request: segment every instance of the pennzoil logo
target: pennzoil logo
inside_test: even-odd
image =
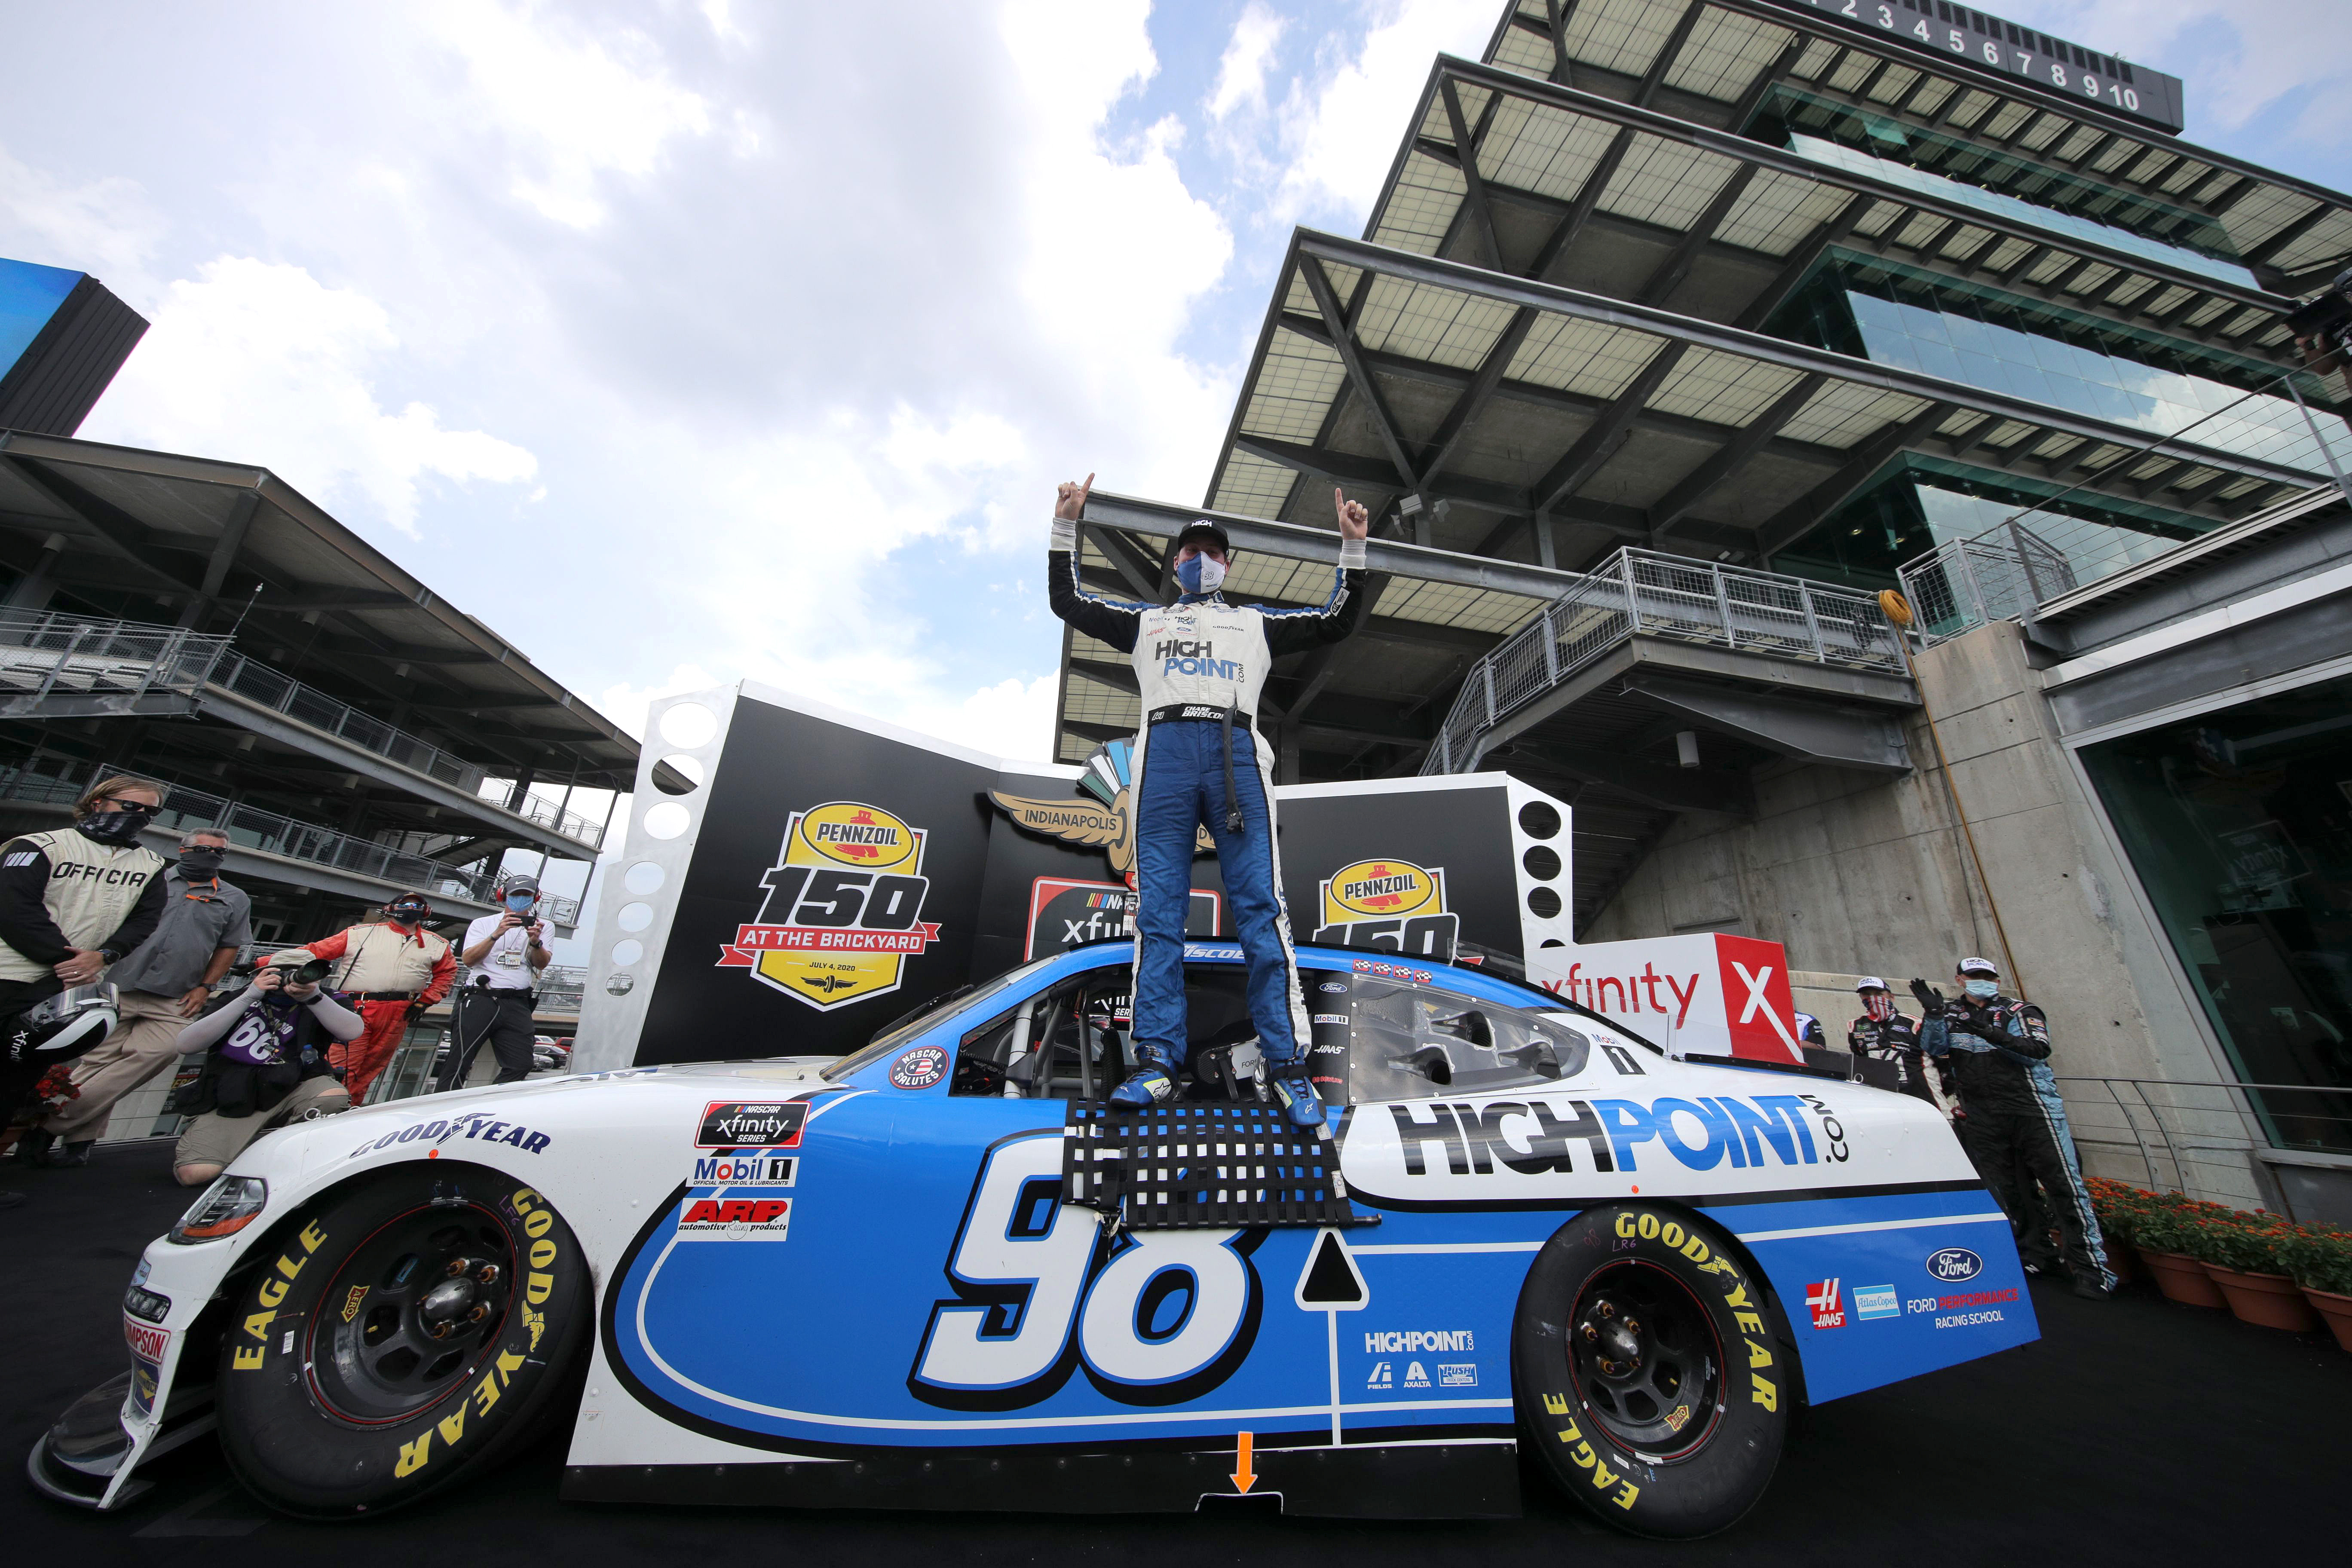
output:
[[[1391,858],[1361,860],[1340,868],[1319,884],[1320,923],[1312,939],[1319,944],[1374,948],[1441,962],[1451,961],[1458,935],[1459,917],[1446,910],[1444,870]]]
[[[746,967],[755,979],[822,1012],[898,989],[907,960],[939,940],[940,924],[920,920],[929,881],[919,873],[929,835],[880,807],[859,802],[831,802],[793,814],[784,837],[780,861],[760,879],[766,896],[755,921],[740,926],[734,942],[723,945],[717,967]]]

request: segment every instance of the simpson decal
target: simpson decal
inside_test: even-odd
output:
[[[1311,939],[1318,944],[1377,948],[1440,962],[1452,962],[1459,930],[1459,916],[1447,910],[1444,868],[1426,868],[1409,861],[1387,858],[1358,861],[1337,871],[1319,884],[1320,924]]]
[[[930,886],[920,871],[927,835],[880,807],[856,802],[833,802],[793,815],[778,863],[761,877],[767,895],[754,922],[739,926],[736,940],[723,946],[717,966],[748,968],[754,978],[822,1012],[898,989],[908,956],[919,954],[939,939],[940,925],[919,920]]]

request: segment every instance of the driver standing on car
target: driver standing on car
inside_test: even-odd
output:
[[[1370,517],[1362,506],[1333,493],[1341,549],[1334,590],[1320,606],[1279,611],[1230,604],[1219,593],[1234,556],[1225,531],[1206,519],[1189,525],[1177,538],[1173,571],[1181,594],[1171,605],[1114,602],[1086,593],[1078,576],[1077,530],[1094,478],[1060,485],[1049,540],[1048,601],[1055,613],[1076,630],[1132,656],[1144,717],[1133,751],[1138,899],[1132,1037],[1140,1065],[1109,1097],[1115,1106],[1137,1110],[1170,1099],[1189,1050],[1182,942],[1197,831],[1204,824],[1212,833],[1246,963],[1249,1008],[1274,1089],[1294,1125],[1319,1128],[1326,1115],[1309,1077],[1305,1051],[1307,1027],[1275,851],[1271,754],[1256,727],[1257,703],[1273,658],[1345,639],[1360,618]]]

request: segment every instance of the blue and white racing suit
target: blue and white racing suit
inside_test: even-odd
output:
[[[1273,658],[1346,638],[1361,615],[1364,541],[1343,542],[1334,591],[1319,607],[1272,610],[1228,604],[1220,594],[1186,595],[1169,606],[1112,601],[1087,593],[1078,581],[1075,523],[1056,518],[1049,552],[1048,604],[1071,627],[1132,657],[1143,712],[1132,759],[1139,901],[1132,1026],[1139,1055],[1172,1076],[1186,1059],[1188,1047],[1182,955],[1197,827],[1206,825],[1215,842],[1234,923],[1244,952],[1251,1018],[1270,1067],[1297,1061],[1308,1031],[1276,853],[1271,753],[1255,724],[1257,703]],[[1242,827],[1228,828],[1225,806],[1229,762]],[[1231,711],[1231,751],[1223,747]]]

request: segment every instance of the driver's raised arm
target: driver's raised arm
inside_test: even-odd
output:
[[[1060,484],[1049,537],[1048,602],[1053,613],[1070,626],[1123,653],[1133,653],[1138,639],[1141,616],[1150,606],[1105,599],[1085,592],[1078,576],[1078,525],[1094,478],[1091,473],[1083,484],[1068,481]]]
[[[1270,655],[1280,656],[1344,640],[1357,629],[1364,610],[1363,590],[1368,550],[1369,513],[1360,503],[1348,500],[1341,490],[1334,489],[1335,515],[1341,540],[1339,566],[1332,593],[1323,605],[1315,608],[1261,612]]]

